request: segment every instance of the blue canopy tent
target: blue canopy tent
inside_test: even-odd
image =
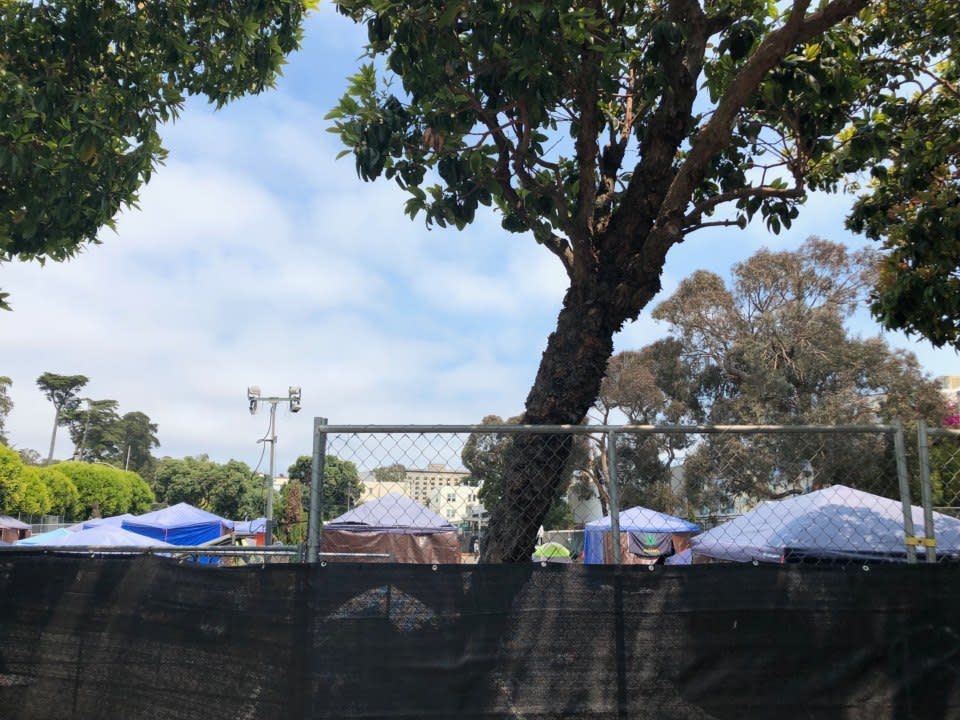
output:
[[[700,530],[698,525],[670,515],[641,507],[635,507],[620,512],[618,516],[620,532],[621,555],[626,562],[643,560],[649,562],[684,549],[688,538]],[[611,518],[607,516],[584,525],[584,564],[600,564],[612,561]]]
[[[233,532],[234,522],[185,503],[179,504],[122,521],[121,528],[126,530],[175,545],[186,546],[199,546]]]
[[[901,501],[879,496],[842,485],[835,486],[783,500],[765,502],[744,515],[715,527],[692,540],[693,561],[767,562],[777,563],[807,560],[883,560],[904,561],[906,557],[903,523],[903,506]],[[960,558],[960,520],[938,513],[933,513],[937,556]],[[923,508],[913,505],[911,511],[915,535],[924,535]],[[927,551],[921,545],[916,552],[921,556]]]
[[[127,520],[132,520],[138,517],[130,513],[124,513],[124,514],[102,518],[92,518],[80,524],[80,529],[84,530],[104,525],[110,525],[118,527],[122,527],[122,523]]]
[[[460,563],[458,531],[447,519],[400,493],[391,493],[382,498],[365,503],[324,524],[320,552],[342,554],[341,560],[361,560],[372,554],[386,554],[396,563]]]

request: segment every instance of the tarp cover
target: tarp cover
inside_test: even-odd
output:
[[[208,720],[212,718],[509,720],[950,720],[960,717],[960,654],[957,649],[960,566],[937,566],[787,566],[719,565],[655,568],[522,564],[445,566],[333,564],[210,569],[154,558],[97,560],[75,556],[29,556],[7,548],[0,555],[0,715],[6,720]]]
[[[620,544],[629,551],[641,545],[670,547],[672,543],[672,536],[676,534],[693,533],[699,531],[699,526],[686,520],[640,506],[619,512],[620,533],[629,533]],[[584,563],[597,564],[605,562],[604,536],[609,534],[611,527],[611,517],[605,516],[595,521],[586,523],[584,527]],[[637,538],[638,533],[653,536],[648,538]]]
[[[16,541],[15,545],[44,545],[49,544],[57,539],[74,533],[65,528],[59,528],[43,533],[32,535],[29,537]]]
[[[76,532],[68,532],[61,536],[50,540],[43,544],[55,547],[86,546],[97,547],[171,547],[173,546],[160,540],[137,533],[126,530],[116,525],[103,524],[98,526]]]
[[[31,526],[28,524],[7,515],[0,515],[0,528],[4,528],[20,530],[30,530]]]
[[[322,553],[365,554],[387,554],[392,562],[407,563],[451,564],[460,562],[459,540],[456,528],[443,517],[402,494],[392,493],[378,499],[367,502],[345,513],[324,525],[320,548]],[[331,560],[370,562],[376,558],[330,557]]]
[[[122,527],[122,522],[129,520],[134,520],[137,516],[130,513],[123,513],[125,514],[101,518],[92,518],[82,523],[80,529],[88,529],[104,525],[109,525],[118,527]]]
[[[250,520],[234,521],[234,533],[238,535],[253,535],[266,532],[266,517]]]
[[[434,532],[448,532],[456,529],[447,519],[423,506],[403,494],[391,493],[381,498],[364,503],[326,523],[324,528],[339,529],[373,529],[387,531],[425,533]]]
[[[741,562],[782,562],[786,554],[821,559],[905,559],[902,502],[840,485],[783,500],[766,502],[740,517],[720,525],[691,540],[695,563],[698,556],[718,560]],[[937,543],[936,554],[960,555],[960,520],[934,512],[934,526]],[[924,533],[923,509],[913,505],[912,512],[915,534],[921,537]],[[921,547],[916,551],[921,555],[926,551]]]
[[[186,503],[180,503],[170,507],[144,514],[122,522],[121,527],[126,530],[169,543],[182,546],[197,546],[218,538],[232,531],[233,521],[225,519]]]

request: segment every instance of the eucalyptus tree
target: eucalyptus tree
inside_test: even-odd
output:
[[[652,311],[654,317],[668,323],[669,339],[650,347],[671,345],[678,362],[671,371],[663,355],[648,366],[651,374],[661,371],[655,386],[665,397],[664,404],[686,408],[694,421],[711,424],[865,425],[902,419],[906,424],[921,418],[938,425],[944,416],[944,402],[936,382],[926,376],[912,353],[891,349],[881,338],[853,336],[844,324],[865,301],[875,273],[876,255],[868,252],[850,252],[842,245],[811,237],[797,251],[761,251],[734,267],[730,284],[711,271],[697,271]],[[727,506],[739,495],[752,502],[804,491],[804,483],[842,483],[899,498],[893,450],[887,437],[878,433],[837,434],[743,435],[728,433],[707,436],[683,455],[688,499],[697,507]],[[658,458],[669,457],[661,446]]]
[[[760,217],[773,233],[790,226],[810,190],[836,190],[865,170],[882,177],[899,139],[910,139],[912,115],[885,124],[884,115],[906,93],[905,79],[924,77],[930,97],[949,92],[956,67],[956,4],[940,0],[796,0],[780,4],[763,0],[639,2],[635,0],[474,1],[440,4],[427,0],[340,0],[339,10],[368,29],[370,63],[352,78],[347,93],[330,115],[363,180],[392,179],[409,193],[405,211],[438,226],[466,227],[482,204],[496,206],[506,231],[526,233],[556,257],[568,276],[568,289],[525,405],[524,424],[579,424],[596,399],[617,331],[641,312],[661,290],[661,277],[670,249],[711,225],[731,228],[727,242],[736,242],[735,230]],[[536,531],[561,483],[569,444],[560,437],[537,435],[513,443],[503,503],[493,511],[486,561],[520,561],[528,557]],[[935,148],[945,144],[949,131],[929,123]],[[942,78],[925,74],[932,62],[948,62]],[[900,154],[896,159],[909,173],[915,158]],[[393,81],[380,85],[375,67]]]
[[[55,417],[48,456],[46,460],[47,465],[53,460],[57,430],[64,412],[70,412],[75,410],[79,407],[80,399],[77,394],[90,380],[84,375],[59,375],[45,371],[36,381],[38,387],[53,404],[55,409]]]

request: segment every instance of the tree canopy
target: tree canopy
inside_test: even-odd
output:
[[[55,408],[55,418],[51,438],[50,448],[46,462],[48,464],[52,461],[55,447],[57,429],[64,413],[74,411],[79,407],[80,399],[77,394],[90,380],[85,375],[61,375],[45,372],[37,378],[36,384]]]
[[[257,93],[273,84],[286,55],[299,46],[304,14],[311,0],[264,0],[254,3],[206,3],[183,0],[156,2],[53,0],[41,3],[13,0],[0,6],[0,46],[4,51],[0,77],[0,262],[16,258],[61,261],[74,255],[86,244],[97,242],[100,228],[112,225],[119,210],[136,202],[138,191],[166,156],[159,133],[161,124],[178,116],[187,95],[202,95],[219,106],[245,94]],[[0,307],[4,307],[5,294],[0,293]]]
[[[230,519],[253,518],[262,516],[265,503],[264,496],[264,481],[243,462],[231,460],[224,464],[216,463],[205,456],[181,458],[162,458],[156,465],[152,487],[159,501],[171,505],[184,501]]]
[[[772,233],[790,226],[810,190],[840,190],[870,171],[878,180],[896,162],[923,183],[924,160],[892,151],[911,142],[911,119],[884,121],[914,79],[923,78],[930,101],[950,91],[956,69],[956,4],[940,0],[828,0],[813,7],[810,0],[703,3],[687,0],[653,3],[622,0],[527,2],[472,0],[439,6],[430,0],[340,0],[339,10],[368,29],[370,63],[352,78],[347,92],[330,116],[362,179],[391,178],[409,193],[406,211],[441,226],[465,227],[482,204],[495,206],[507,231],[528,233],[559,260],[570,282],[526,404],[522,423],[573,424],[580,423],[597,397],[616,333],[658,294],[669,249],[709,226],[742,227],[759,218]],[[515,443],[506,462],[504,500],[493,512],[486,561],[523,560],[529,556],[536,530],[562,484],[567,452],[560,437],[545,435]],[[933,134],[927,164],[940,147],[950,147],[951,129],[929,123],[923,130]],[[925,238],[922,227],[904,215],[903,220]],[[392,82],[378,83],[377,65]],[[532,467],[533,457],[552,459]]]
[[[882,339],[853,337],[843,323],[864,300],[875,267],[871,253],[850,253],[841,245],[813,238],[792,253],[763,250],[734,267],[731,286],[713,272],[699,271],[681,283],[677,291],[654,309],[653,316],[669,323],[670,337],[632,353],[619,353],[611,361],[601,398],[636,422],[647,424],[665,418],[713,425],[790,424],[825,426],[924,419],[938,426],[945,416],[943,398],[936,383],[925,376],[912,353],[890,349]],[[696,507],[725,508],[739,495],[753,502],[804,489],[793,482],[805,476],[812,483],[843,483],[898,498],[892,451],[886,435],[712,435],[701,438],[669,433],[639,438],[624,437],[618,465],[623,498],[632,494],[637,502],[670,512],[679,504],[670,492],[671,468],[683,466],[686,483],[683,495]]]

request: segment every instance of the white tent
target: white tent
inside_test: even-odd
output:
[[[691,544],[694,556],[734,562],[784,562],[786,558],[849,559],[906,559],[902,502],[839,485],[779,501],[768,501],[740,517],[720,525],[692,539]],[[934,512],[934,526],[938,555],[960,556],[960,520]],[[923,508],[912,506],[915,535],[924,535]],[[918,555],[926,551],[918,546]]]

